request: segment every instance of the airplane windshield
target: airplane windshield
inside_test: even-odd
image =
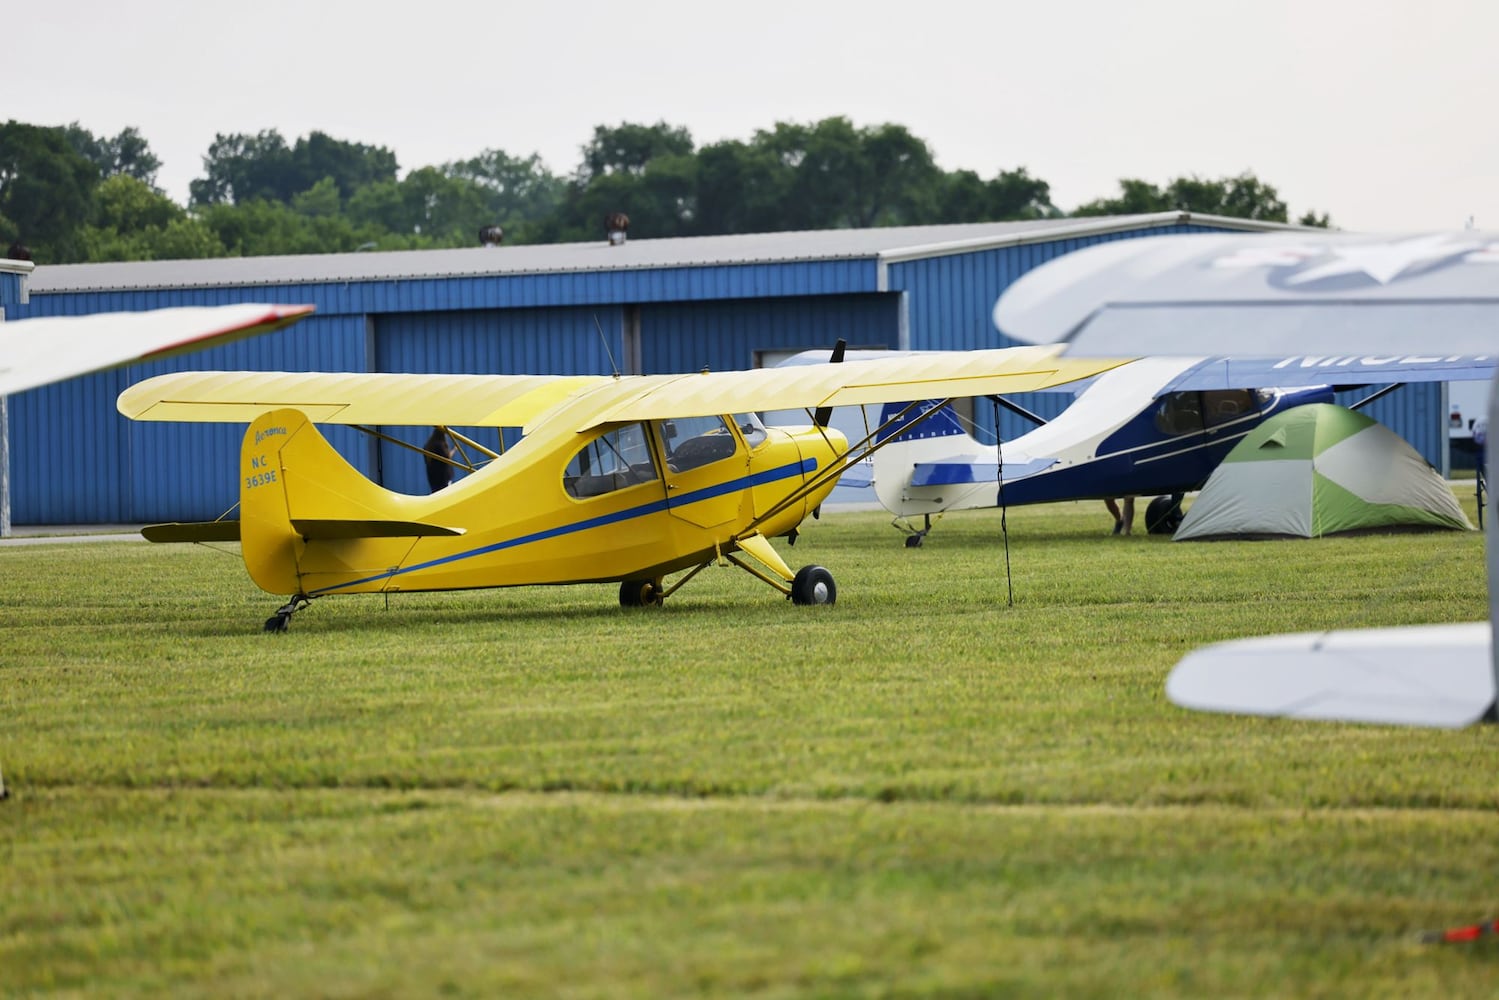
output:
[[[668,469],[673,472],[682,472],[730,457],[737,448],[737,442],[721,416],[680,418],[662,422],[662,437],[666,452]]]

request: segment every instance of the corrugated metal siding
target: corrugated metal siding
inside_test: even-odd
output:
[[[310,303],[324,314],[384,314],[433,311],[595,305],[766,297],[874,291],[880,270],[873,259],[801,261],[693,268],[679,267],[607,272],[583,272],[450,278],[410,278],[398,280],[203,288],[32,294],[30,306],[17,306],[15,317],[158,308],[176,305],[212,305],[242,302]]]
[[[26,276],[16,272],[0,270],[0,309],[4,309],[8,318],[18,318],[24,280]]]
[[[109,372],[63,382],[17,394],[9,398],[12,522],[17,523],[102,523],[126,521],[128,452],[123,437],[123,420],[114,411],[113,400],[125,383],[119,372]],[[100,404],[107,398],[109,407]]]
[[[628,306],[640,305],[642,370],[651,373],[751,367],[755,351],[825,347],[841,336],[856,346],[900,347],[903,321],[911,349],[970,349],[1005,345],[990,319],[993,303],[1008,284],[1044,261],[1094,243],[1165,233],[1218,231],[1206,225],[1161,226],[880,264],[877,257],[669,267],[616,271],[367,280],[212,288],[36,293],[26,305],[6,303],[7,318],[259,301],[314,304],[319,314],[289,330],[172,361],[66,382],[11,398],[12,516],[16,523],[100,523],[217,517],[236,501],[240,426],[137,424],[117,416],[113,400],[124,386],[161,371],[191,369],[599,372],[610,370],[593,317],[598,317],[618,364],[625,364],[620,332]],[[1405,437],[1436,466],[1446,445],[1439,386],[1408,387],[1369,408],[1370,414]],[[398,489],[421,493],[426,485],[413,455],[375,447],[351,429],[328,428],[329,440],[362,471]],[[1071,401],[1067,393],[1018,396],[1019,403],[1049,419]],[[1023,419],[1004,413],[999,424],[1007,441],[1030,429]],[[974,407],[981,434],[993,432],[992,408],[979,400]],[[0,274],[0,302],[19,297],[19,282]]]
[[[380,316],[375,321],[376,352],[374,370],[385,372],[532,374],[611,374],[610,351],[617,360],[622,350],[620,310],[616,307],[431,312],[413,315]]]
[[[899,340],[900,295],[891,293],[878,295],[805,297],[738,302],[718,302],[646,306],[641,310],[642,368],[647,375],[697,371],[705,367],[715,370],[747,369],[755,365],[757,350],[791,350],[830,348],[837,339],[844,338],[851,346],[896,348]]]

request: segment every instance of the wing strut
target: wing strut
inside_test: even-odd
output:
[[[999,407],[1002,401],[1000,396],[996,395],[991,397],[995,405],[994,414],[994,423],[997,441],[997,499],[1001,512],[1001,525],[1003,540],[1008,597],[1007,602],[1008,606],[1013,607],[1013,586],[1007,525],[1007,506],[1004,499],[1003,450],[1003,436],[1000,430]]]
[[[1000,406],[1037,426],[1044,426],[1048,421],[1044,418],[999,395],[993,395],[989,397],[996,405]],[[996,412],[996,429],[998,428],[997,411]]]
[[[1348,409],[1357,411],[1390,393],[1402,387],[1407,383],[1395,383],[1385,387],[1350,405]]]
[[[744,537],[758,532],[760,525],[839,476],[850,466],[872,455],[896,436],[891,436],[882,441],[876,440],[885,429],[900,422],[925,401],[917,400],[909,403],[848,449],[825,469],[821,469],[749,523],[737,537]],[[950,396],[911,419],[902,432],[919,425],[953,400]]]
[[[479,464],[469,459],[465,452],[462,461],[436,454],[424,448],[391,436],[375,428],[363,425],[350,425],[356,430],[370,435],[380,440],[420,454],[428,458],[443,462],[470,473],[475,472]],[[443,430],[458,442],[461,450],[463,445],[468,445],[492,460],[499,458],[499,454],[466,436],[460,434],[445,425]]]

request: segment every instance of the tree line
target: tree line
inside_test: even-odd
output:
[[[136,127],[107,138],[75,124],[56,128],[9,121],[0,126],[0,244],[41,263],[167,259],[474,246],[481,226],[500,226],[506,243],[550,243],[602,239],[605,216],[625,213],[634,237],[666,237],[1127,214],[1174,210],[1285,222],[1289,212],[1274,188],[1248,173],[1221,179],[1179,177],[1162,185],[1122,178],[1117,195],[1091,201],[1066,214],[1052,203],[1048,183],[1021,168],[999,170],[988,179],[971,170],[943,171],[926,142],[897,124],[856,127],[843,116],[806,124],[780,122],[750,138],[697,146],[687,129],[663,123],[596,126],[571,175],[557,176],[538,158],[488,148],[471,158],[401,173],[395,152],[314,132],[290,144],[277,130],[216,136],[182,206],[155,185],[160,162]],[[1326,226],[1329,217],[1308,212],[1299,223]]]

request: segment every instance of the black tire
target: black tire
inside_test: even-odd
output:
[[[622,581],[620,588],[620,605],[627,607],[653,607],[660,606],[662,602],[662,589],[660,580],[638,579]]]
[[[831,573],[821,566],[810,565],[798,570],[792,583],[791,598],[795,605],[833,605],[836,600],[836,586]]]
[[[1153,499],[1148,505],[1145,516],[1145,524],[1149,534],[1173,534],[1183,519],[1179,498],[1175,496],[1160,496]]]

